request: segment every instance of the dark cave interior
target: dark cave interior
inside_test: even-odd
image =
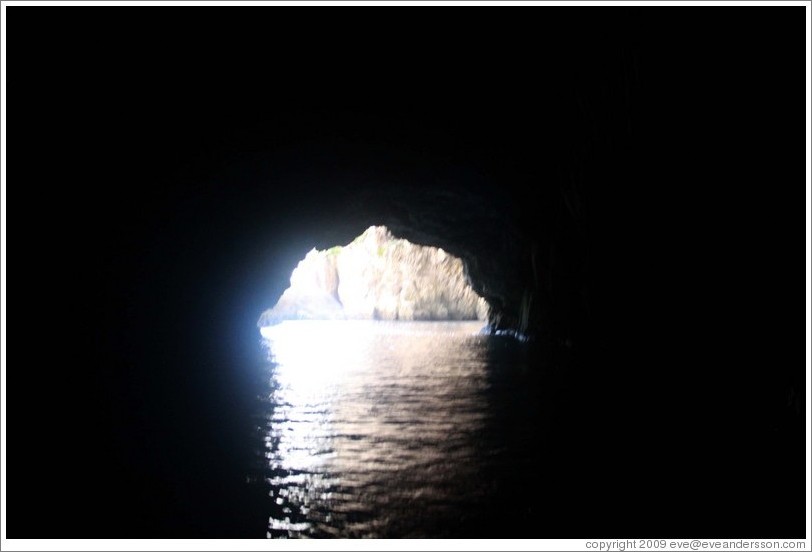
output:
[[[472,285],[490,303],[492,327],[531,335],[526,364],[550,377],[561,404],[559,426],[551,435],[563,481],[550,491],[562,537],[573,536],[584,522],[601,535],[677,535],[687,526],[692,535],[727,537],[748,526],[759,536],[797,536],[803,532],[804,371],[800,359],[800,271],[803,157],[803,19],[761,23],[776,32],[768,47],[714,15],[693,23],[690,49],[672,48],[680,33],[656,13],[648,18],[659,39],[618,32],[607,45],[539,54],[534,23],[511,14],[512,36],[490,46],[459,30],[465,50],[391,49],[392,62],[373,75],[368,42],[348,42],[336,51],[302,52],[267,64],[238,52],[282,49],[285,38],[246,28],[229,48],[208,46],[203,31],[185,31],[194,51],[175,46],[163,55],[182,22],[172,17],[150,21],[154,43],[140,50],[143,40],[119,27],[121,11],[108,15],[110,26],[72,38],[48,19],[49,42],[23,30],[38,20],[14,7],[22,33],[10,39],[29,59],[14,69],[14,94],[27,94],[11,117],[16,182],[10,191],[12,282],[9,320],[25,307],[68,329],[53,337],[29,330],[28,340],[45,339],[56,356],[33,363],[13,362],[9,371],[9,471],[27,469],[9,482],[10,536],[234,536],[262,519],[238,518],[244,490],[206,479],[206,461],[232,465],[236,480],[243,459],[235,457],[254,384],[227,372],[234,358],[254,355],[256,315],[283,293],[295,263],[311,248],[345,243],[375,223],[414,243],[441,247],[464,260]],[[93,53],[105,40],[117,46],[115,65],[104,65]],[[204,502],[225,520],[220,528],[205,526],[198,515]],[[27,492],[49,502],[49,516],[17,499]],[[70,502],[78,493],[90,497],[90,511],[76,512]],[[198,368],[195,379],[175,367],[191,358]],[[63,82],[74,82],[55,101],[46,92]],[[205,429],[189,433],[190,419],[203,416]],[[216,415],[232,403],[247,405],[227,416]],[[17,322],[9,334],[11,343],[26,333]],[[292,29],[306,25],[302,15],[289,15]],[[427,32],[436,39],[443,27],[433,21]],[[798,24],[800,36],[777,31]],[[23,278],[32,292],[17,291]]]

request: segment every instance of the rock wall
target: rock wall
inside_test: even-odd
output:
[[[262,314],[257,325],[265,326],[289,319],[447,320],[486,319],[488,312],[487,302],[477,295],[468,283],[462,261],[439,248],[416,245],[402,239],[397,239],[383,226],[371,226],[347,246],[338,246],[325,250],[312,249],[298,265],[291,277],[291,285],[283,294],[275,306]]]

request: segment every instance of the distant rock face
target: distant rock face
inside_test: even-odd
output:
[[[289,319],[342,319],[417,320],[449,320],[486,319],[488,312],[487,302],[477,295],[467,282],[462,261],[437,248],[417,245],[394,237],[384,226],[372,226],[347,246],[339,246],[326,250],[311,250],[295,269],[291,277],[291,284],[273,308],[264,312],[258,321],[258,326],[267,326]]]

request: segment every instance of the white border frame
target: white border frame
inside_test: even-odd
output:
[[[7,181],[6,98],[6,6],[242,6],[246,5],[289,6],[349,5],[354,6],[514,6],[518,5],[589,6],[623,5],[650,6],[806,6],[806,16],[806,237],[806,509],[807,519],[805,548],[793,548],[810,551],[812,531],[812,435],[809,430],[812,426],[812,318],[812,219],[809,214],[812,202],[812,121],[810,111],[812,79],[812,6],[809,1],[675,0],[653,1],[533,1],[464,0],[412,1],[397,0],[277,1],[168,0],[121,1],[99,0],[61,1],[3,0],[0,4],[0,120],[0,389],[2,396],[0,400],[0,518],[0,546],[3,550],[127,551],[150,550],[300,550],[304,551],[331,550],[463,550],[478,551],[501,550],[585,550],[587,543],[598,539],[555,539],[472,540],[462,539],[343,540],[327,541],[297,540],[206,540],[196,539],[82,540],[7,539],[6,454],[6,363],[7,359],[6,322]],[[670,550],[697,550],[692,546],[696,542],[724,544],[748,539],[703,540],[668,540]],[[619,543],[620,539],[602,539],[606,543]],[[670,545],[671,543],[682,543],[688,547]],[[777,542],[799,542],[786,539]],[[747,541],[765,543],[770,540]]]

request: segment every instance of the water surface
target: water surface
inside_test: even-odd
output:
[[[489,532],[488,524],[514,510],[508,517],[517,521],[532,516],[532,484],[523,490],[538,444],[529,423],[515,423],[510,412],[524,418],[535,403],[514,373],[506,390],[493,358],[500,347],[516,347],[512,340],[481,335],[482,322],[453,322],[291,321],[263,330],[269,355],[271,382],[265,439],[269,497],[268,537],[466,537]],[[513,358],[510,366],[521,367]]]

